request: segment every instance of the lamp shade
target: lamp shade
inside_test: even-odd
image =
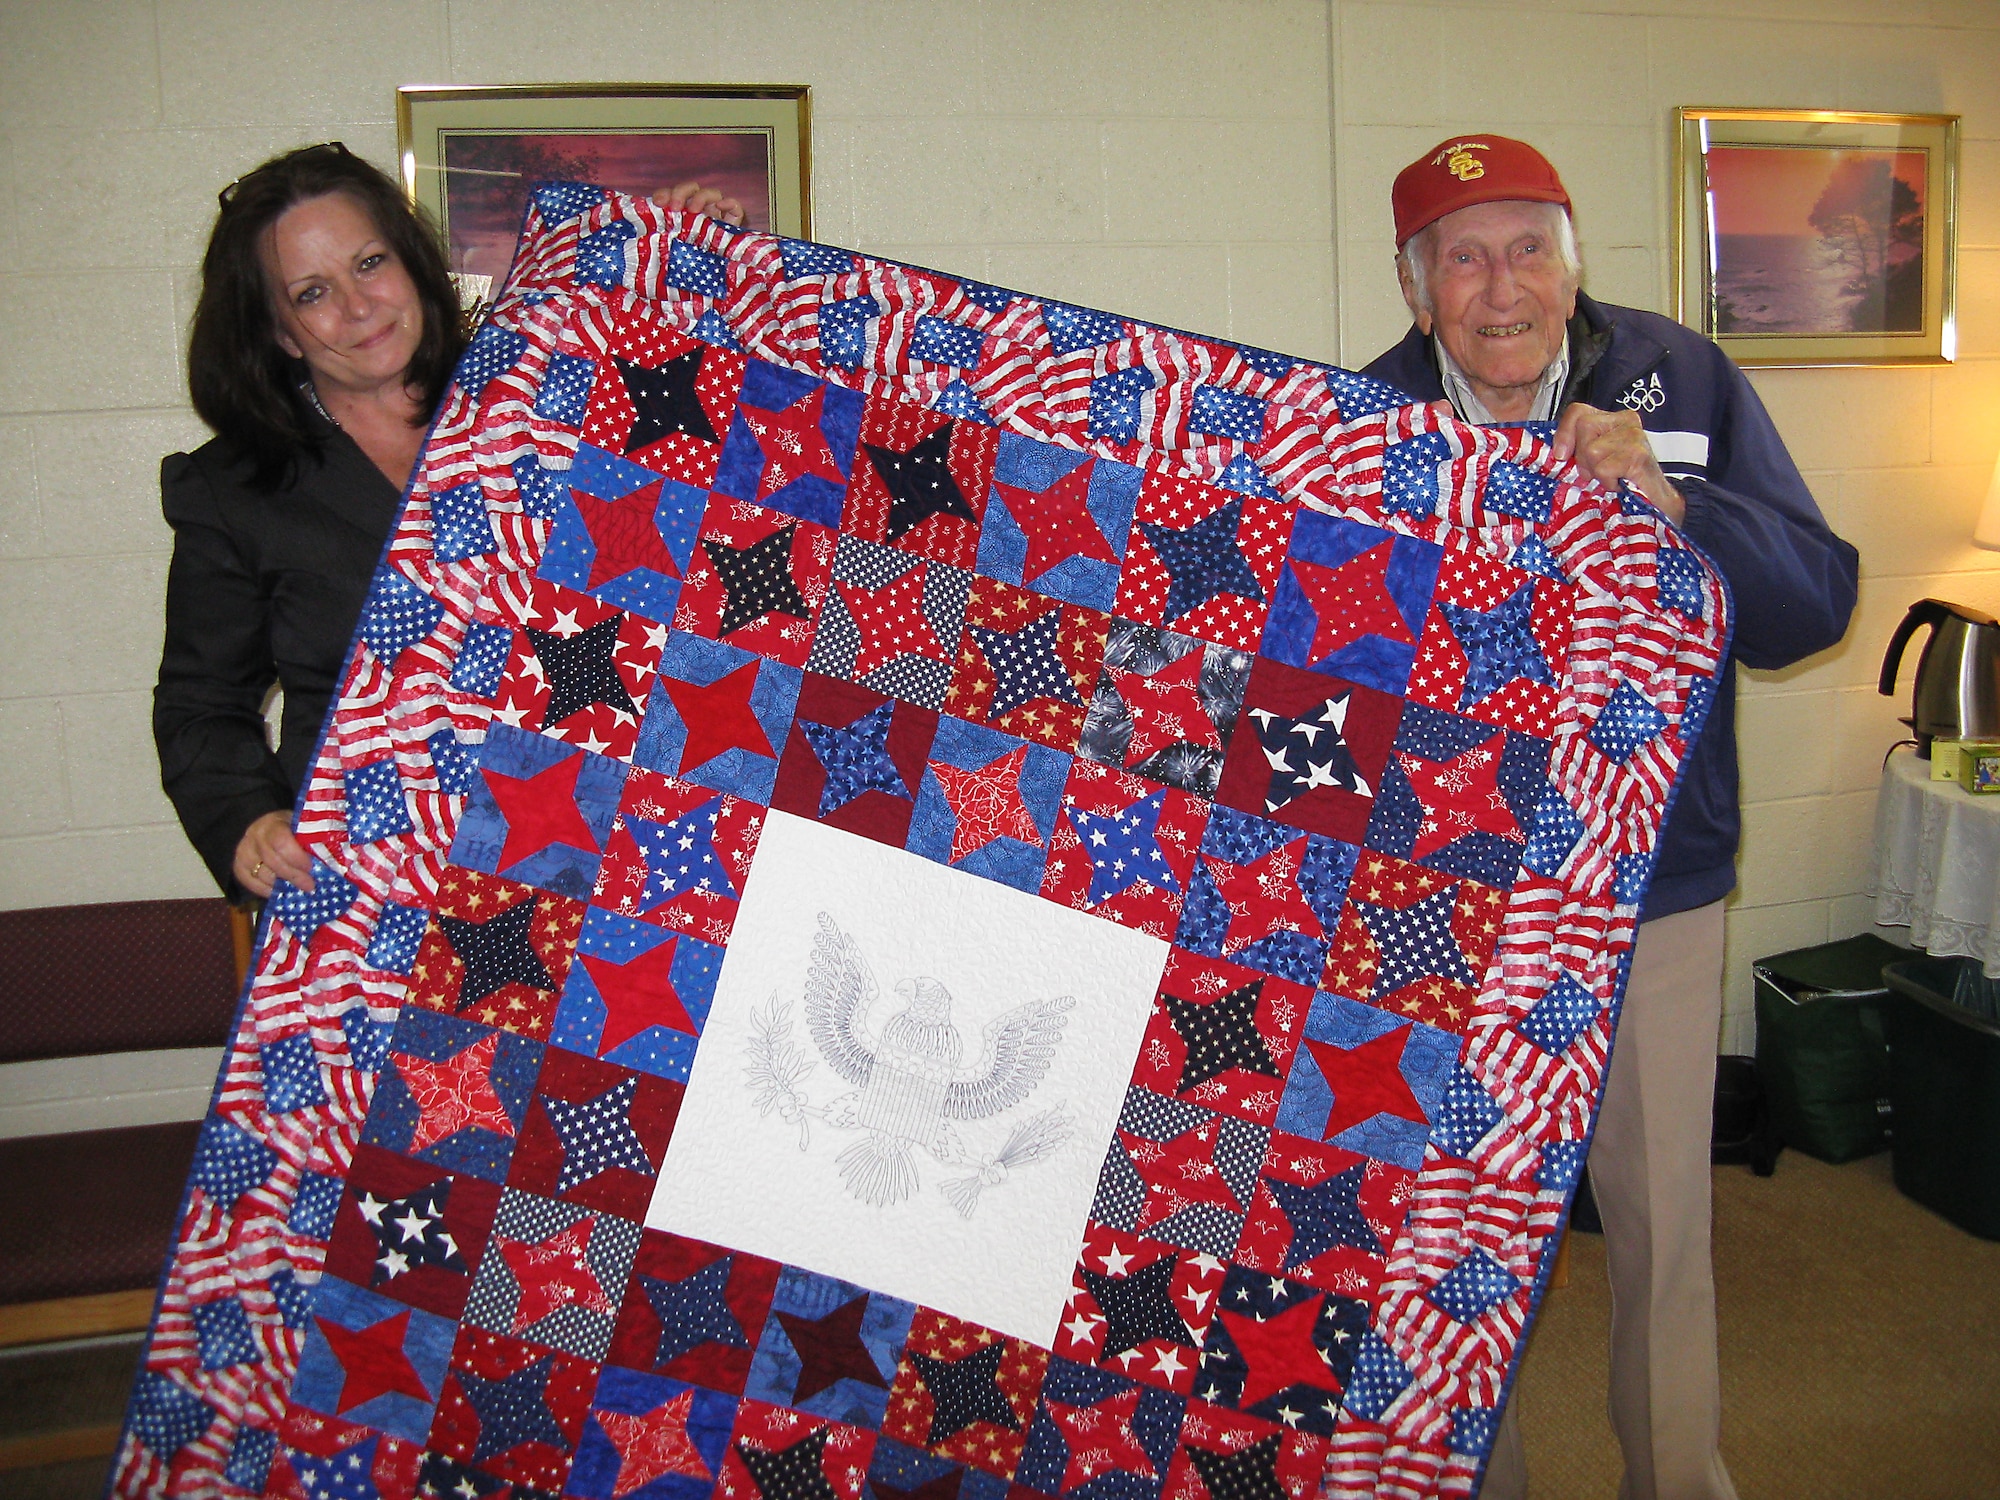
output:
[[[1996,459],[1995,467],[1972,538],[1974,545],[1984,548],[2000,550],[2000,459]]]

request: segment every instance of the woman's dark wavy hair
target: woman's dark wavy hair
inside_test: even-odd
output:
[[[423,334],[409,371],[427,422],[441,400],[464,344],[459,305],[439,239],[427,218],[411,208],[391,178],[335,141],[273,157],[225,189],[203,262],[202,288],[189,339],[188,378],[193,407],[205,422],[253,462],[253,484],[268,490],[284,483],[300,450],[317,450],[321,441],[297,392],[306,368],[278,345],[273,290],[266,285],[259,249],[264,234],[286,210],[305,200],[340,191],[359,201],[414,282],[423,310]]]

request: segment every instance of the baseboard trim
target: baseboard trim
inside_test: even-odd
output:
[[[155,1295],[153,1288],[134,1290],[0,1306],[0,1348],[144,1330],[150,1321]]]
[[[0,1440],[0,1473],[109,1455],[116,1450],[122,1430],[118,1423]]]

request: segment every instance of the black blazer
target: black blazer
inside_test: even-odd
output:
[[[176,534],[166,598],[165,639],[152,716],[163,784],[190,839],[227,895],[243,897],[230,872],[234,850],[248,824],[268,812],[291,809],[340,678],[358,615],[400,505],[400,494],[349,437],[329,428],[321,451],[299,453],[290,482],[269,493],[251,486],[249,463],[224,438],[164,459],[161,470],[163,512]],[[284,690],[281,736],[275,755],[268,745],[262,708],[274,683]]]

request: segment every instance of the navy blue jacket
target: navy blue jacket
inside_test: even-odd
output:
[[[1685,534],[1722,571],[1732,590],[1735,613],[1731,658],[1757,669],[1781,668],[1833,645],[1844,635],[1857,596],[1858,554],[1831,532],[1755,392],[1736,365],[1711,341],[1656,313],[1597,303],[1580,294],[1570,330],[1571,376],[1561,401],[1638,411],[1662,468],[1686,500]],[[1725,672],[1710,718],[1684,770],[1642,915],[1646,920],[1705,905],[1726,895],[1735,885],[1734,859],[1740,834],[1734,674]],[[1414,329],[1399,343],[1363,371],[1428,402],[1445,395],[1429,339]]]

